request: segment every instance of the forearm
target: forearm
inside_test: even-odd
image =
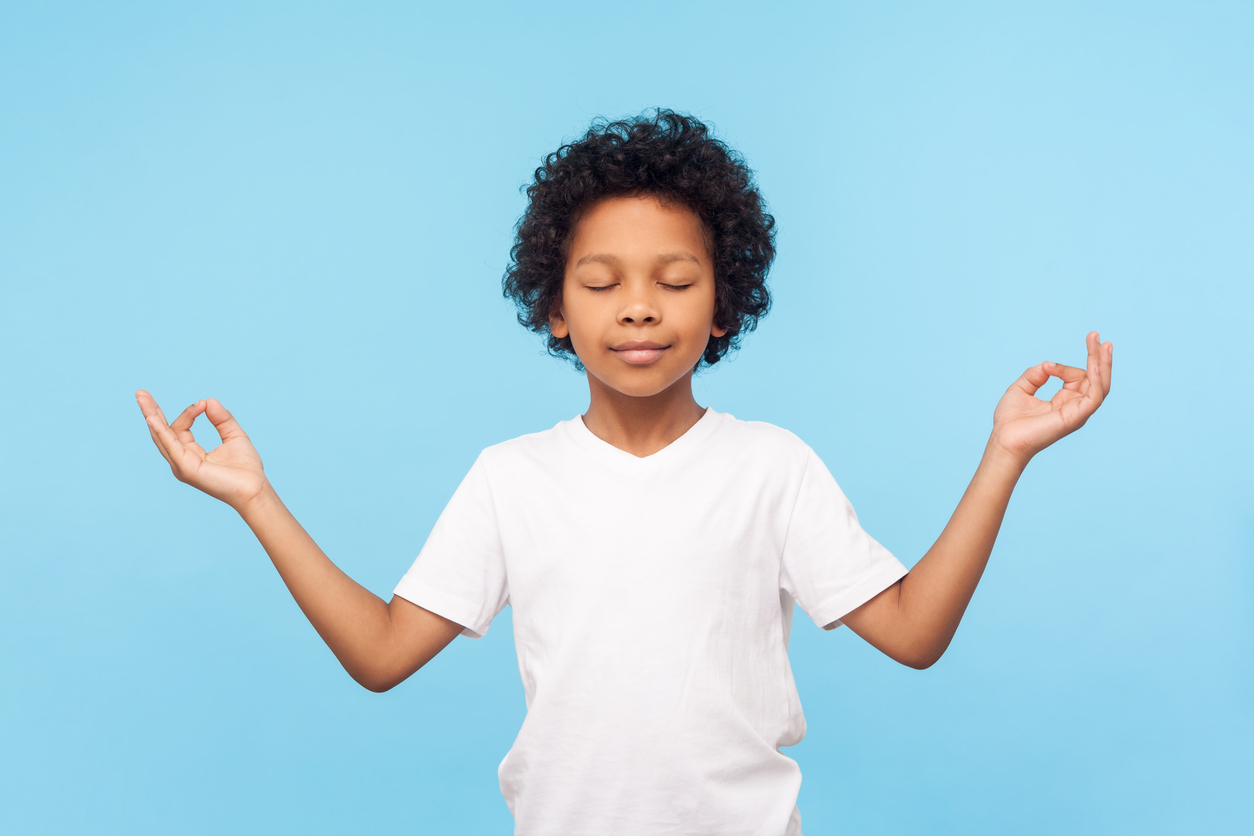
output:
[[[387,603],[350,578],[329,559],[284,505],[268,483],[264,490],[243,507],[236,509],[260,541],[301,610],[352,678],[372,691],[383,687],[391,630],[390,612]]]
[[[940,537],[906,576],[840,619],[852,630],[892,658],[913,667],[927,667],[939,659],[951,641],[987,563],[1012,492],[1030,457],[1084,425],[1109,391],[1113,348],[1110,343],[1102,344],[1096,330],[1087,335],[1088,356],[1086,369],[1046,362],[1030,367],[1008,388],[993,413],[994,428],[977,471]],[[1052,376],[1063,380],[1063,387],[1047,402],[1034,395]]]
[[[1027,462],[1007,453],[990,440],[971,482],[945,528],[934,544],[901,581],[898,602],[903,637],[911,647],[917,666],[926,667],[940,657],[951,641],[988,561],[1012,492]]]

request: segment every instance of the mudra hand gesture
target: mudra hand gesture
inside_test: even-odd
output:
[[[1110,389],[1113,352],[1113,343],[1102,344],[1097,330],[1087,334],[1087,367],[1083,369],[1046,361],[1028,369],[1007,390],[994,411],[994,427],[990,442],[1024,463],[1041,450],[1081,427],[1098,408]],[[1035,392],[1051,378],[1058,377],[1064,382],[1062,387],[1048,402],[1035,397]]]
[[[176,478],[226,503],[237,510],[261,493],[267,483],[263,470],[261,458],[242,429],[229,412],[214,398],[199,400],[187,408],[170,425],[153,398],[146,390],[136,391],[137,403],[145,417],[154,442],[171,467]],[[195,441],[191,429],[195,419],[202,411],[219,433],[222,443],[208,453]]]

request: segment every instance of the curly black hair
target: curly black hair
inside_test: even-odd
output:
[[[621,121],[594,120],[583,138],[547,155],[527,189],[528,207],[516,225],[510,265],[503,279],[503,293],[517,304],[519,323],[540,334],[548,333],[548,353],[568,359],[582,370],[569,337],[556,338],[549,331],[549,316],[560,304],[568,251],[578,219],[598,202],[609,197],[649,195],[670,204],[685,206],[700,218],[713,255],[716,288],[715,323],[726,330],[724,337],[711,337],[696,368],[711,366],[739,344],[742,334],[754,329],[771,305],[765,279],[775,254],[774,218],[766,212],[751,172],[739,154],[712,136],[708,127],[693,117],[664,109],[655,109]]]

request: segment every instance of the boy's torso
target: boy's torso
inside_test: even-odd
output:
[[[771,425],[742,421],[710,411],[688,434],[653,456],[637,459],[592,436],[578,419],[486,449],[483,462],[495,507],[528,715],[513,747],[500,766],[500,785],[523,833],[530,827],[578,832],[605,827],[641,814],[641,804],[660,804],[657,813],[691,824],[694,832],[745,832],[782,832],[794,811],[801,776],[796,764],[777,750],[799,742],[806,729],[786,653],[793,601],[779,589],[780,559],[807,448],[795,436]],[[539,821],[532,821],[531,799],[543,799]],[[598,811],[589,810],[588,786],[595,786]],[[573,819],[554,823],[555,811],[566,809]],[[554,793],[572,795],[558,804]]]

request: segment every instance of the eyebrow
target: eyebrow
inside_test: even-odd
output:
[[[680,261],[691,261],[700,265],[699,258],[685,251],[677,251],[659,255],[655,260],[659,263],[665,264]],[[579,259],[574,266],[578,267],[586,263],[602,263],[612,265],[620,265],[620,260],[612,254],[590,254]]]

